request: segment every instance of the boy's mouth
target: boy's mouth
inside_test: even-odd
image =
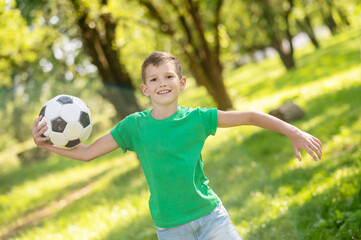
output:
[[[171,92],[171,90],[163,90],[156,93],[159,95],[164,95]]]

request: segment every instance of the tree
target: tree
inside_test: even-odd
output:
[[[105,87],[106,92],[101,92],[102,96],[112,102],[120,118],[123,118],[132,113],[140,110],[134,92],[135,89],[131,79],[124,65],[120,62],[119,55],[119,48],[114,48],[116,26],[117,26],[116,20],[114,19],[109,11],[99,11],[99,15],[96,19],[89,17],[89,9],[82,5],[76,0],[71,0],[75,10],[78,14],[76,21],[79,27],[85,48],[94,63],[97,67],[104,84],[109,87]],[[107,0],[101,0],[101,7],[105,7],[107,4]],[[120,87],[123,91],[118,91]]]
[[[226,6],[229,10],[225,20],[227,30],[235,45],[235,42],[242,53],[243,54],[249,54],[260,50],[263,51],[267,48],[270,47],[274,48],[278,53],[282,62],[287,69],[291,69],[295,68],[295,63],[293,55],[294,50],[292,42],[293,34],[291,33],[296,30],[294,24],[293,19],[290,17],[294,7],[293,0],[245,0],[232,2]]]
[[[8,90],[1,93],[7,96],[6,101],[11,103],[11,105],[5,105],[5,101],[1,102],[6,116],[2,116],[2,124],[9,127],[5,130],[12,135],[16,141],[21,142],[27,139],[28,129],[24,123],[25,119],[29,117],[30,106],[24,109],[24,104],[28,104],[27,94],[24,88],[24,84],[29,83],[34,83],[40,80],[34,77],[35,72],[33,66],[37,64],[42,57],[48,53],[48,47],[52,45],[58,35],[57,32],[50,28],[41,24],[41,18],[34,16],[34,21],[30,28],[22,17],[19,9],[15,9],[15,2],[11,1],[6,2],[2,1],[0,5],[0,90]],[[39,101],[39,99],[34,99],[34,102]]]
[[[0,4],[0,83],[0,89],[10,89],[18,85],[24,83],[19,80],[15,79],[17,72],[24,70],[27,75],[31,74],[30,72],[26,73],[27,68],[37,62],[41,57],[47,53],[48,47],[52,45],[58,36],[57,32],[50,28],[41,24],[41,18],[36,18],[30,28],[22,17],[19,9],[15,9],[15,2],[10,1],[8,4],[3,1]]]
[[[221,47],[220,40],[220,35],[219,31],[222,26],[221,21],[221,9],[223,4],[223,0],[206,1],[201,1],[189,0],[185,1],[165,0],[157,3],[151,0],[139,0],[137,1],[148,10],[149,17],[159,24],[159,29],[165,34],[169,35],[179,48],[179,52],[187,59],[189,68],[199,85],[204,86],[216,102],[220,109],[228,109],[233,107],[232,102],[229,96],[223,81],[223,67],[220,60]]]
[[[294,14],[296,21],[296,22],[301,31],[304,31],[308,36],[312,43],[315,47],[317,50],[320,46],[320,45],[318,41],[311,22],[312,22],[311,16],[310,5],[309,1],[305,0],[301,0],[296,2],[296,11],[295,9]]]
[[[282,61],[285,67],[289,70],[295,68],[295,63],[293,55],[294,51],[292,40],[293,37],[291,33],[290,25],[289,16],[292,11],[293,7],[293,0],[283,1],[278,1],[273,6],[270,0],[256,0],[262,10],[262,18],[266,33],[270,40],[272,45],[276,50],[279,54]],[[282,40],[287,39],[288,45],[287,48]],[[283,25],[285,26],[283,28],[279,27]]]
[[[135,89],[132,80],[120,58],[120,53],[121,49],[116,45],[116,28],[118,23],[107,7],[109,1],[103,0],[96,3],[87,1],[71,0],[61,2],[53,1],[44,2],[42,1],[37,2],[26,0],[18,0],[18,6],[21,10],[23,15],[30,24],[34,15],[41,10],[44,17],[48,22],[52,15],[59,17],[62,23],[57,25],[59,32],[73,38],[81,38],[85,52],[89,55],[93,64],[97,67],[98,72],[105,87],[99,90],[99,93],[106,99],[111,102],[116,110],[118,119],[121,119],[133,112],[141,110],[135,95]],[[77,28],[73,28],[74,24]]]

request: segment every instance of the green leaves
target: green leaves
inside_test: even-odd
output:
[[[31,64],[33,64],[47,52],[49,47],[53,42],[57,34],[52,28],[45,25],[44,22],[44,18],[39,14],[36,15],[32,24],[28,26],[25,19],[22,17],[19,9],[13,7],[15,3],[11,2],[8,4],[4,4],[0,5],[0,89],[13,87],[13,80],[11,76],[16,75],[19,70],[25,68]]]

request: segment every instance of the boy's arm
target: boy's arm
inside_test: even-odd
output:
[[[317,155],[321,160],[322,154],[322,145],[320,140],[307,133],[302,131],[296,127],[281,120],[277,118],[267,114],[255,111],[222,111],[218,110],[217,115],[217,127],[224,128],[245,125],[252,125],[260,127],[266,129],[279,132],[289,137],[293,143],[293,147],[295,154],[300,161],[302,160],[300,149],[304,149],[312,156],[315,161],[317,161]]]
[[[89,161],[112,151],[118,148],[118,144],[115,141],[111,134],[109,133],[98,139],[90,145],[85,145],[81,144],[71,149],[63,149],[52,146],[49,142],[49,137],[42,137],[42,135],[47,129],[46,122],[38,126],[39,121],[41,120],[41,116],[34,120],[34,124],[32,130],[33,137],[35,144],[39,147],[63,156],[74,159],[84,161]]]

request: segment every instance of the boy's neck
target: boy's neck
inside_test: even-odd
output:
[[[173,115],[178,109],[178,104],[171,104],[173,105],[165,106],[153,106],[153,110],[151,112],[152,117],[155,119],[160,120],[165,119]]]

